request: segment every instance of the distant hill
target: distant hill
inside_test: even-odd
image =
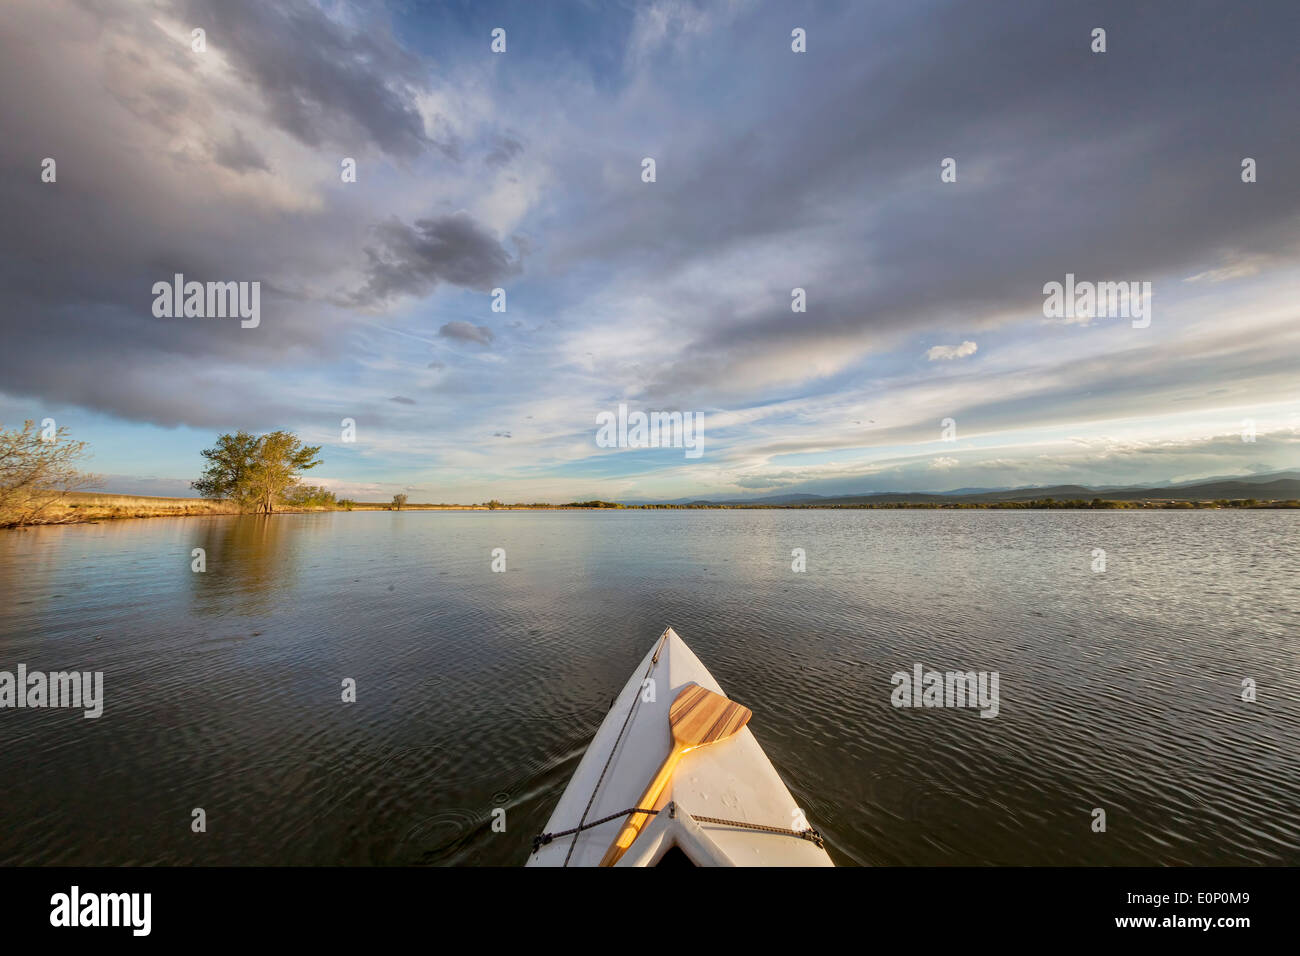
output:
[[[824,500],[823,496],[812,494],[783,494],[761,497],[747,500],[751,503],[778,504],[790,504],[809,503]]]
[[[673,505],[719,505],[756,504],[776,505],[810,503],[826,500],[821,495],[790,493],[786,494],[723,501],[699,498],[683,498],[670,500],[656,499],[624,499],[622,503],[630,505],[664,504]]]
[[[944,502],[988,503],[995,502],[1019,502],[1047,499],[1064,500],[1100,498],[1117,501],[1163,500],[1194,501],[1226,499],[1289,500],[1300,499],[1300,478],[1276,478],[1271,480],[1247,480],[1235,479],[1161,487],[1095,489],[1080,485],[1063,485],[963,495],[907,494],[890,493],[862,496],[850,496],[820,499],[817,503],[831,505],[907,502],[911,503]]]
[[[1216,476],[1188,481],[1171,483],[1163,487],[1181,488],[1218,482],[1266,483],[1282,479],[1291,479],[1300,480],[1300,471],[1285,471],[1281,472],[1242,476]]]
[[[995,490],[958,490],[941,493],[907,492],[883,492],[854,495],[822,496],[807,494],[787,494],[745,499],[712,500],[706,499],[680,499],[672,504],[731,506],[841,506],[864,505],[1023,502],[1052,498],[1056,501],[1099,498],[1115,501],[1202,501],[1223,499],[1236,500],[1250,499],[1287,501],[1300,499],[1300,472],[1282,472],[1263,475],[1234,477],[1152,486],[1103,486],[1095,488],[1075,484]]]
[[[1136,491],[1107,492],[1106,496],[1114,500],[1140,500],[1144,498],[1178,500],[1254,499],[1261,500],[1291,500],[1300,499],[1300,478],[1283,478],[1274,480],[1256,481],[1236,479]]]

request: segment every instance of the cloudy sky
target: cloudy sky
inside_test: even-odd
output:
[[[218,432],[288,428],[325,449],[311,480],[356,497],[446,501],[659,498],[1163,481],[1300,467],[1300,3],[1278,2],[745,2],[350,2],[343,0],[6,0],[0,40],[0,422],[53,418],[90,444],[109,491],[183,495]],[[261,325],[242,329],[238,318],[156,318],[152,286],[178,273],[197,281],[260,281]],[[705,451],[598,447],[596,415],[618,408],[702,412]],[[1045,317],[1043,286],[1072,274],[1080,281],[1151,282],[1149,326],[1111,315]],[[806,312],[792,311],[792,289],[805,289]],[[343,442],[342,419],[356,420],[356,442]],[[806,30],[806,52],[792,51],[793,29]],[[356,182],[343,182],[343,159],[356,160]],[[1243,159],[1255,160],[1256,182],[1242,182]],[[55,182],[41,181],[44,159],[55,159]],[[1105,28],[1105,53],[1092,52],[1096,27]]]

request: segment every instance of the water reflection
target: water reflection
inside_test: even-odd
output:
[[[291,587],[296,583],[303,546],[302,528],[288,516],[249,515],[205,524],[195,539],[195,547],[203,548],[206,572],[190,574],[190,587],[194,611],[201,614],[258,613],[269,610],[271,596],[278,590]]]

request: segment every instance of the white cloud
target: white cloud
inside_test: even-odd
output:
[[[1253,255],[1247,256],[1235,255],[1229,257],[1221,267],[1200,272],[1185,278],[1184,282],[1202,282],[1217,283],[1233,279],[1254,276],[1271,264],[1270,257],[1262,255]]]
[[[943,360],[951,360],[959,358],[963,358],[976,353],[978,346],[974,341],[965,341],[957,346],[934,346],[927,351],[926,356],[930,361]]]
[[[749,0],[727,0],[727,2],[698,5],[692,0],[657,0],[639,9],[628,44],[627,57],[632,63],[641,64],[663,48],[681,49],[693,39],[725,26],[750,5]]]

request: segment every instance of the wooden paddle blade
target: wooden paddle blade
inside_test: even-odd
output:
[[[670,707],[669,718],[672,734],[677,744],[691,748],[726,739],[738,733],[748,722],[753,714],[749,709],[697,684],[689,684],[681,691]]]

